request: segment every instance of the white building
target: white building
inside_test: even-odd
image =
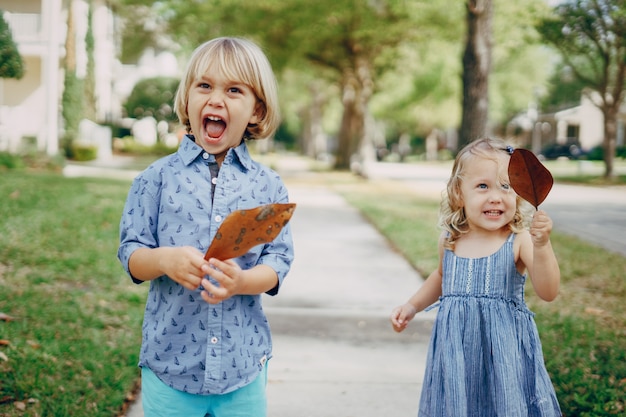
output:
[[[555,139],[557,143],[565,143],[569,140],[574,139],[579,143],[581,148],[587,151],[595,147],[603,145],[604,135],[604,116],[598,106],[600,103],[600,95],[594,92],[590,94],[582,94],[581,97],[580,105],[557,112],[553,116],[556,127],[556,134]],[[617,145],[621,147],[624,143],[624,125],[626,121],[626,110],[623,105],[618,117]]]
[[[575,144],[585,151],[589,151],[596,147],[602,146],[604,139],[604,116],[599,107],[600,98],[597,92],[591,92],[590,94],[582,93],[579,105],[563,109],[553,113],[538,113],[535,107],[530,107],[528,111],[518,115],[510,121],[507,127],[507,137],[516,136],[520,146],[530,145],[533,151],[538,153],[546,146],[554,144]],[[618,147],[626,145],[626,102],[621,107],[617,119],[617,128],[616,143]],[[517,134],[512,133],[516,129],[518,130]]]
[[[77,75],[82,78],[86,74],[87,56],[85,45],[85,36],[87,29],[88,3],[84,0],[0,0],[0,5],[25,64],[25,76],[20,80],[0,78],[0,151],[17,151],[23,146],[26,138],[34,138],[38,150],[54,155],[59,152],[59,138],[62,134],[61,101],[64,77],[63,67],[68,13],[72,11],[76,29],[76,45]],[[92,0],[92,28],[94,39],[94,52],[96,87],[96,116],[99,122],[109,121],[115,118],[120,106],[113,93],[114,70],[116,61],[115,20],[105,0]]]

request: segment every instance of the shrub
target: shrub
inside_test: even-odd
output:
[[[24,162],[20,156],[6,152],[0,152],[0,168],[7,169],[13,169],[24,168],[25,166]]]
[[[167,77],[157,77],[141,80],[136,84],[124,105],[124,109],[129,117],[140,119],[144,117],[152,116],[158,121],[177,122],[177,117],[173,109],[173,101],[178,86],[179,80],[175,78]]]
[[[77,161],[88,161],[95,160],[97,157],[98,148],[94,146],[76,144],[72,146],[72,151],[73,159]]]

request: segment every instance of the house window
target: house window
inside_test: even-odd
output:
[[[568,141],[570,141],[574,139],[577,140],[579,139],[580,129],[581,128],[577,125],[568,125],[567,130],[567,135]]]

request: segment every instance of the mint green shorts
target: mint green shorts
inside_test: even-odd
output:
[[[173,389],[164,383],[147,367],[142,367],[141,371],[142,379],[142,404],[145,417],[266,417],[267,411],[266,387],[267,381],[267,363],[263,370],[253,382],[241,388],[229,393],[220,395],[207,395],[191,394]]]

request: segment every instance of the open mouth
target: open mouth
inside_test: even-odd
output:
[[[499,210],[487,210],[489,211],[484,211],[484,214],[489,217],[496,217],[502,215],[503,212]]]
[[[204,128],[208,136],[212,138],[219,138],[224,132],[226,128],[226,124],[220,117],[214,116],[209,116],[204,119]]]

